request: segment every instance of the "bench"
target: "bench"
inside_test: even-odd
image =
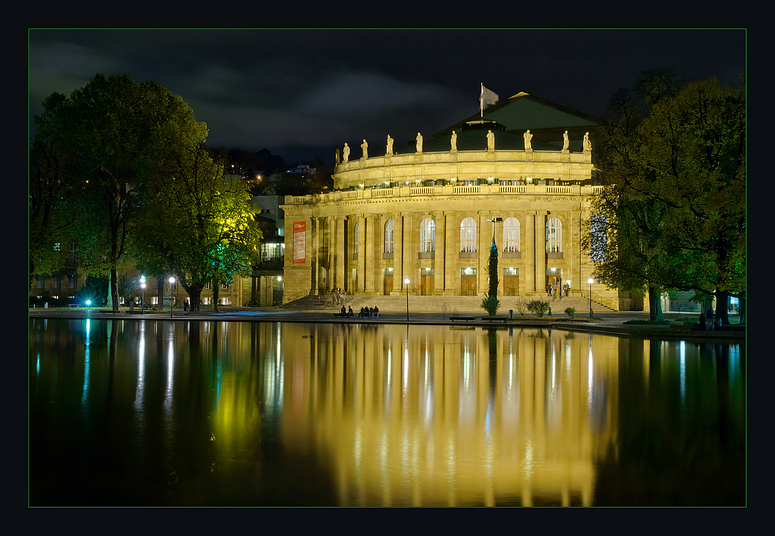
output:
[[[453,316],[449,317],[449,320],[452,321],[465,320],[466,322],[470,320],[472,320],[475,318],[472,316],[466,316],[456,315],[458,316]]]

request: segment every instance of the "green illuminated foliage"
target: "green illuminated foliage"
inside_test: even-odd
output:
[[[79,242],[81,266],[88,274],[96,276],[110,274],[113,309],[118,310],[117,269],[126,259],[130,238],[137,224],[140,211],[154,191],[153,187],[166,173],[170,151],[202,142],[207,134],[206,124],[195,121],[191,110],[183,100],[155,82],[137,83],[126,75],[105,77],[98,74],[85,86],[76,90],[68,97],[55,93],[44,101],[45,113],[35,118],[36,132],[35,147],[51,147],[66,155],[66,159],[57,161],[56,166],[69,177],[75,178],[71,186],[76,207],[73,230]]]
[[[594,277],[625,290],[649,289],[653,319],[659,319],[658,296],[663,289],[692,290],[716,297],[719,303],[731,296],[745,293],[746,230],[745,135],[746,105],[742,88],[721,86],[716,79],[703,80],[680,86],[668,72],[653,71],[644,74],[634,90],[622,90],[611,100],[612,120],[603,137],[601,168],[604,186],[593,207],[593,213],[606,215],[607,237],[606,259],[595,264]],[[589,231],[584,242],[588,250],[593,239]]]

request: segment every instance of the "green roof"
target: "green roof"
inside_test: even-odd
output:
[[[606,123],[603,120],[546,100],[521,92],[484,110],[483,119],[497,122],[505,126],[507,131],[516,132],[523,132],[527,130],[586,128],[594,129]],[[479,114],[474,114],[468,118],[453,125],[437,133],[433,137],[444,137],[450,135],[453,130],[459,130],[463,124],[481,119]]]

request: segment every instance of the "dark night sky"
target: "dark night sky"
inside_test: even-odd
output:
[[[346,142],[358,148],[363,138],[376,147],[390,134],[399,144],[414,138],[418,131],[426,137],[478,111],[480,82],[504,99],[521,91],[603,118],[608,98],[620,87],[632,85],[644,69],[670,68],[687,80],[716,76],[730,84],[746,66],[746,30],[739,30],[349,30],[73,30],[29,29],[29,115],[40,113],[42,100],[52,92],[68,93],[86,84],[96,74],[127,74],[139,82],[153,79],[186,99],[198,120],[209,124],[208,145],[258,150],[265,148],[291,162],[319,157],[332,164],[335,147]]]

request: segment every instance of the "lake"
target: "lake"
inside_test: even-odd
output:
[[[744,506],[746,502],[746,354],[744,342],[699,344],[546,329],[416,325],[29,318],[29,506]]]

